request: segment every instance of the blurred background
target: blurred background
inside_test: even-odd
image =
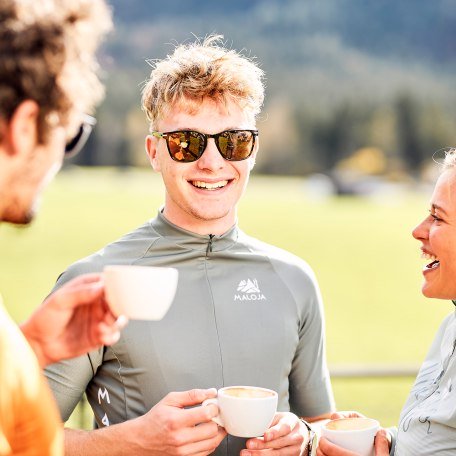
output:
[[[143,0],[111,0],[116,27],[105,47],[102,56],[102,66],[107,86],[107,98],[98,113],[99,123],[91,143],[77,163],[88,165],[146,165],[142,146],[146,124],[139,107],[140,90],[150,71],[146,61],[164,57],[173,51],[174,44],[215,33],[223,35],[227,45],[255,58],[266,73],[267,87],[265,107],[259,123],[262,148],[256,169],[258,173],[305,175],[320,172],[330,175],[349,172],[378,176],[394,181],[420,175],[433,151],[455,143],[456,96],[455,89],[456,9],[452,0],[401,0],[326,0],[322,2],[295,0],[234,0],[229,2],[202,0],[169,0],[164,4]],[[341,192],[353,190],[342,186]]]
[[[160,178],[151,171],[143,146],[148,127],[140,107],[141,86],[151,71],[147,61],[162,58],[173,51],[174,45],[213,33],[222,34],[228,46],[254,57],[266,73],[266,102],[258,123],[262,143],[249,188],[238,209],[241,228],[258,238],[287,249],[307,260],[317,274],[325,303],[328,355],[338,409],[355,409],[391,425],[395,424],[417,370],[444,315],[454,310],[452,303],[424,299],[420,294],[421,271],[419,243],[411,238],[411,230],[427,213],[427,204],[438,169],[431,156],[443,148],[456,144],[455,62],[456,50],[456,9],[452,0],[329,0],[321,1],[283,0],[181,1],[111,0],[116,25],[100,54],[107,96],[97,113],[98,123],[85,150],[66,165],[45,195],[40,214],[34,225],[26,230],[1,226],[0,250],[8,261],[0,265],[0,287],[7,307],[17,321],[23,320],[51,289],[57,276],[72,262],[96,250],[154,216],[164,197]],[[91,427],[90,411],[75,413],[72,425]]]

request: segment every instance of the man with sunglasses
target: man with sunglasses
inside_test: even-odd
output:
[[[249,237],[237,227],[236,206],[245,189],[258,152],[259,138],[255,120],[263,101],[263,73],[253,61],[220,45],[220,37],[214,37],[177,47],[172,55],[156,63],[143,92],[143,106],[152,130],[146,139],[146,149],[153,169],[161,174],[165,187],[165,202],[155,218],[91,256],[71,266],[58,280],[57,287],[81,273],[99,271],[107,264],[131,264],[153,266],[173,266],[179,270],[179,281],[176,297],[167,315],[159,322],[132,321],[117,344],[71,361],[49,366],[47,375],[65,420],[71,413],[85,391],[100,429],[90,431],[66,430],[66,454],[135,455],[175,454],[182,455],[310,454],[310,430],[301,417],[311,421],[327,417],[333,408],[333,400],[325,358],[323,316],[320,296],[314,276],[308,265],[293,255]],[[275,390],[279,393],[278,412],[263,438],[242,439],[229,436],[210,419],[219,412],[215,405],[202,406],[202,402],[216,394],[215,388],[231,385],[254,385]]]
[[[0,221],[21,225],[30,223],[35,213],[38,199],[43,188],[61,166],[64,151],[74,154],[86,139],[94,119],[82,116],[86,110],[90,110],[101,97],[102,88],[93,70],[96,63],[94,53],[100,38],[110,24],[110,15],[103,0],[1,0],[0,5]],[[108,345],[118,340],[120,325],[105,304],[101,274],[83,275],[68,283],[47,299],[19,329],[7,314],[0,301],[0,455],[63,455],[63,438],[62,425],[54,401],[39,368],[65,358],[77,356],[103,345]]]

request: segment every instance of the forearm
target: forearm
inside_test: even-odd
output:
[[[85,456],[89,454],[95,454],[98,456],[116,456],[132,454],[141,454],[144,449],[141,445],[140,435],[137,434],[134,424],[134,420],[114,425],[91,431],[87,431],[65,428],[65,456]]]

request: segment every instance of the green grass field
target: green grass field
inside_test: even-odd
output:
[[[429,194],[391,195],[382,199],[352,198],[348,197],[314,200],[308,195],[303,179],[252,176],[249,188],[239,208],[240,227],[251,235],[289,250],[307,260],[316,272],[325,302],[329,366],[391,364],[400,366],[420,363],[442,318],[453,310],[452,303],[422,298],[420,292],[422,262],[419,257],[419,243],[411,237],[411,229],[426,214]],[[3,259],[0,265],[0,287],[6,307],[17,321],[24,319],[49,291],[58,275],[70,263],[90,253],[154,216],[163,199],[163,188],[159,177],[148,170],[122,171],[87,169],[71,169],[61,173],[46,192],[39,216],[31,228],[21,229],[1,225],[0,246]],[[394,425],[414,378],[400,379],[334,379],[333,384],[339,409],[355,409],[380,419],[383,425]]]

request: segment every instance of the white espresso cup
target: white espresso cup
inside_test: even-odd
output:
[[[105,296],[114,316],[124,315],[130,319],[147,320],[161,320],[168,310],[174,298],[177,286],[178,272],[175,268],[126,265],[109,265],[104,268]]]
[[[375,436],[380,427],[379,422],[370,418],[358,417],[360,418],[344,418],[328,421],[321,429],[321,435],[326,438],[331,442],[343,448],[357,453],[362,456],[374,456],[375,452],[374,447],[374,442]]]
[[[234,436],[248,438],[262,436],[267,429],[269,428],[277,409],[278,397],[277,392],[265,388],[250,386],[232,386],[219,389],[217,397],[205,400],[202,405],[216,404],[219,409],[219,415],[211,419],[224,428],[228,433]]]

